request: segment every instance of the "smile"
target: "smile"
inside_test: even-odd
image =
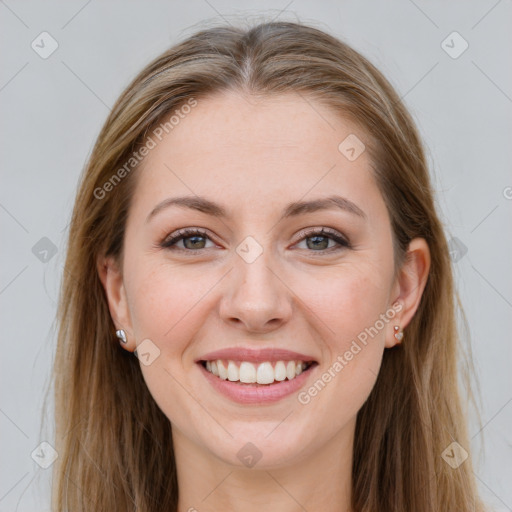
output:
[[[299,376],[302,372],[307,370],[314,363],[297,360],[283,361],[267,361],[256,363],[245,361],[236,362],[231,360],[225,361],[220,359],[209,361],[202,361],[203,367],[209,372],[220,379],[247,384],[254,384],[267,385],[287,380],[290,381]]]
[[[311,378],[318,366],[318,362],[295,360],[287,361],[283,360],[255,362],[227,360],[218,360],[198,361],[197,365],[207,382],[215,392],[238,404],[247,405],[264,405],[274,403],[299,392]]]
[[[201,355],[194,361],[210,387],[217,393],[237,403],[246,405],[255,404],[263,404],[275,402],[300,391],[319,365],[316,356],[276,347],[252,348],[238,346],[220,349]]]

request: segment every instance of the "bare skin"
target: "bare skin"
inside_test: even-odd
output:
[[[179,511],[280,511],[350,511],[352,455],[356,416],[374,386],[384,351],[398,345],[393,326],[406,327],[417,309],[430,267],[429,248],[423,239],[412,240],[405,266],[395,275],[391,227],[385,204],[373,177],[367,152],[350,162],[337,147],[352,132],[364,142],[365,135],[323,105],[307,102],[293,94],[261,99],[230,92],[198,100],[198,106],[148,154],[140,173],[126,228],[124,259],[119,267],[110,259],[99,260],[98,266],[115,326],[127,332],[129,351],[148,338],[161,352],[151,365],[140,365],[150,392],[171,423],[180,491]],[[295,393],[269,405],[239,404],[220,394],[208,383],[195,360],[210,351],[230,347],[278,347],[310,355],[319,363],[307,380],[305,391],[346,353],[357,336],[394,307],[394,315],[317,395],[302,404]],[[288,203],[334,196],[346,198],[364,214],[334,207],[280,219]],[[225,208],[230,216],[222,218],[188,208],[168,206],[149,216],[156,206],[167,198],[204,196]],[[236,248],[250,235],[263,251],[251,264],[242,258]],[[165,249],[159,244],[182,228],[201,228],[207,235],[192,235]],[[250,441],[262,457],[249,469],[236,454]],[[304,229],[329,228],[328,235],[300,234]],[[332,231],[349,240],[348,248],[329,237]]]

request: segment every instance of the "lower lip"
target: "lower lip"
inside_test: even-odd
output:
[[[258,404],[275,402],[288,396],[296,392],[303,386],[310,375],[316,369],[317,363],[291,380],[286,380],[267,385],[249,384],[242,384],[219,378],[204,368],[202,364],[198,363],[200,369],[210,384],[219,392],[237,403],[246,404]]]

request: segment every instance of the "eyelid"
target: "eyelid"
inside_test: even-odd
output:
[[[338,246],[318,251],[307,251],[313,253],[324,254],[333,251],[338,250],[343,247],[348,248],[352,247],[348,238],[340,232],[334,229],[326,227],[317,227],[303,228],[296,236],[296,241],[291,245],[295,245],[303,240],[313,236],[325,236],[338,244]],[[203,228],[189,227],[182,228],[168,235],[160,242],[159,247],[166,249],[171,249],[182,252],[195,253],[211,249],[211,247],[207,247],[195,250],[184,249],[176,247],[177,243],[184,239],[195,236],[202,236],[216,245],[214,238],[210,235],[208,231]]]
[[[211,241],[212,243],[216,244],[214,239],[206,229],[202,228],[188,227],[186,228],[182,228],[168,235],[158,244],[161,248],[168,249],[176,245],[180,241],[186,238],[199,235],[204,237]],[[205,250],[210,248],[205,248],[195,251],[179,248],[175,249],[179,251],[193,252],[197,252],[201,250]]]
[[[351,244],[347,236],[340,232],[334,229],[326,227],[313,227],[302,229],[297,235],[297,239],[294,245],[302,240],[311,236],[322,236],[329,235],[335,241],[339,244],[350,248]]]

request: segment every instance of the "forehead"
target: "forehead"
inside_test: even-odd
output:
[[[137,201],[151,200],[153,204],[172,195],[193,194],[225,198],[238,209],[261,208],[282,202],[283,196],[297,200],[307,195],[311,198],[335,192],[351,195],[351,200],[364,205],[378,192],[372,176],[371,161],[363,145],[366,139],[365,133],[331,109],[301,94],[290,93],[277,96],[257,97],[234,92],[225,92],[197,100],[197,105],[179,118],[179,122],[158,138],[152,135],[155,145],[143,162],[139,177]]]

